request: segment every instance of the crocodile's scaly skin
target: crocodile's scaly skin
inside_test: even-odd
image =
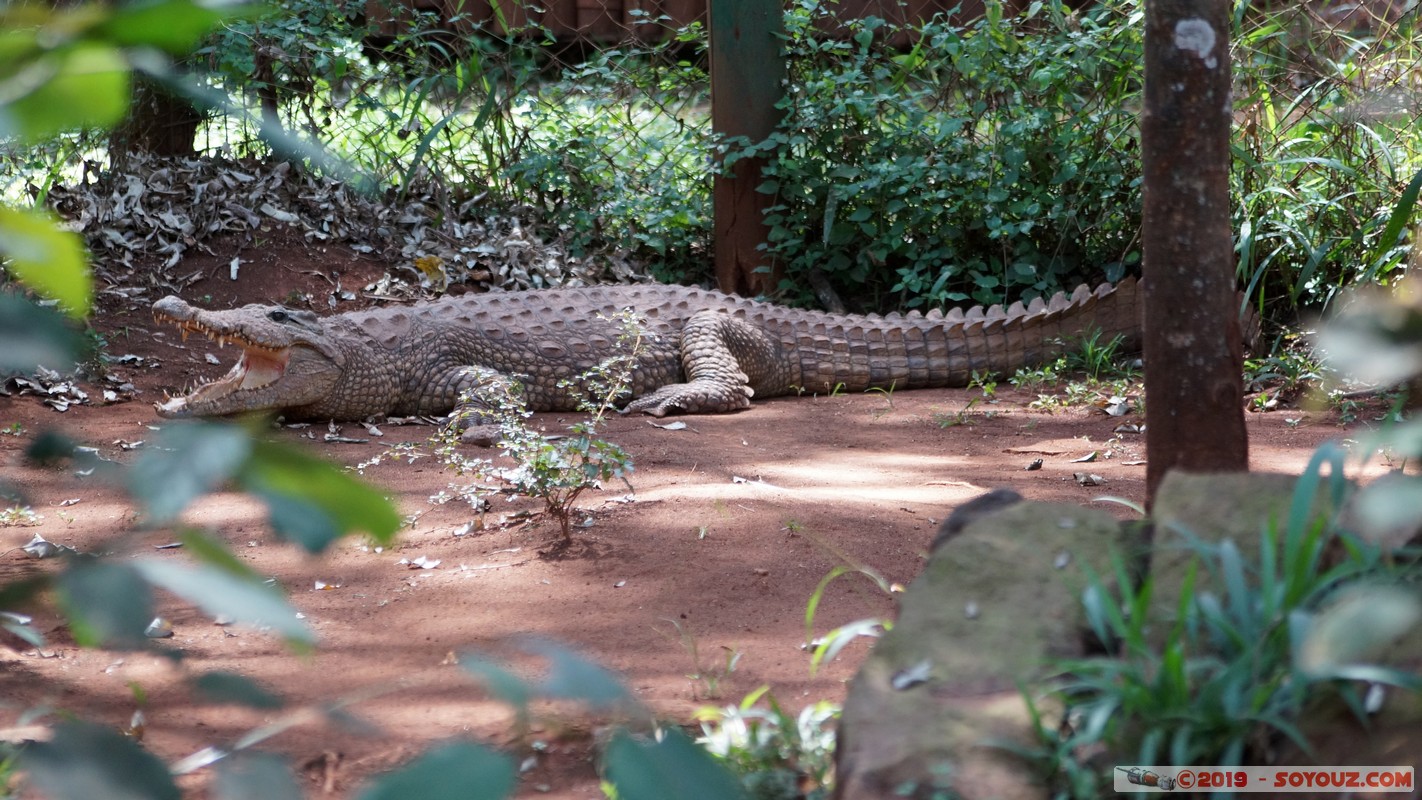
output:
[[[163,417],[210,416],[256,411],[281,412],[289,418],[358,420],[380,415],[441,414],[453,411],[462,392],[500,375],[523,383],[525,400],[534,410],[570,410],[578,400],[558,382],[578,375],[616,352],[619,326],[610,316],[631,307],[653,334],[635,369],[630,410],[655,414],[721,412],[749,407],[750,399],[802,392],[861,391],[874,387],[905,389],[967,385],[974,372],[1003,374],[1054,359],[1093,330],[1124,337],[1128,348],[1140,344],[1139,284],[1129,280],[1022,305],[923,315],[856,316],[792,309],[700,289],[668,285],[618,286],[462,295],[414,306],[350,312],[328,317],[271,306],[251,305],[227,311],[205,311],[170,296],[153,305],[156,318],[244,347],[243,357],[226,377],[157,406]]]

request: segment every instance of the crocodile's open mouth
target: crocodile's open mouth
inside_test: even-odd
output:
[[[161,314],[155,316],[158,321],[175,324],[181,332],[184,341],[191,332],[201,333],[222,346],[230,342],[244,348],[240,358],[226,375],[216,380],[198,385],[185,395],[168,398],[155,406],[160,414],[166,416],[184,416],[195,411],[194,407],[208,406],[237,394],[269,387],[284,376],[291,356],[290,347],[268,348],[245,341],[238,337],[218,332],[191,320],[181,320]]]

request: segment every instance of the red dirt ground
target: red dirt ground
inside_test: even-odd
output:
[[[310,797],[349,796],[370,776],[407,760],[433,742],[469,734],[507,747],[531,767],[521,777],[519,797],[600,798],[593,758],[599,723],[570,708],[546,708],[527,733],[450,659],[467,648],[501,654],[509,638],[531,633],[560,640],[619,673],[636,696],[664,718],[684,722],[703,704],[729,705],[764,683],[792,713],[821,698],[837,702],[867,647],[862,640],[811,677],[803,612],[816,585],[845,555],[904,585],[918,574],[937,523],[954,505],[994,486],[1010,486],[1031,499],[1090,504],[1103,495],[1143,501],[1144,436],[1112,433],[1123,420],[1080,407],[1045,413],[1026,407],[1035,396],[1002,384],[990,402],[977,389],[772,399],[739,414],[685,418],[688,430],[662,431],[644,418],[613,418],[604,434],[633,455],[632,502],[621,485],[584,495],[595,524],[576,533],[577,546],[555,559],[542,553],[558,534],[549,520],[454,534],[475,516],[460,502],[432,506],[428,499],[456,479],[432,459],[372,466],[365,475],[417,519],[391,551],[375,552],[357,539],[344,540],[322,557],[308,558],[272,539],[256,503],[232,492],[209,496],[190,509],[185,521],[217,533],[252,569],[277,577],[320,636],[313,655],[294,655],[270,634],[214,624],[193,608],[166,596],[159,601],[176,634],[166,642],[185,656],[180,666],[155,656],[78,649],[51,608],[31,608],[48,643],[38,651],[14,639],[0,642],[0,729],[16,724],[23,710],[42,704],[123,728],[136,707],[133,685],[146,694],[146,746],[169,763],[209,745],[223,745],[280,715],[196,703],[183,676],[221,668],[247,675],[300,706],[385,691],[350,708],[380,731],[365,735],[323,723],[300,724],[264,744],[296,762]],[[154,325],[146,308],[161,292],[129,301],[109,294],[95,320],[113,356],[135,353],[153,366],[114,366],[140,390],[134,401],[54,412],[32,397],[0,398],[0,428],[20,424],[20,435],[0,437],[0,466],[43,518],[39,526],[0,528],[0,583],[54,567],[18,549],[35,534],[79,550],[185,557],[181,550],[150,549],[173,538],[171,531],[136,533],[134,510],[115,489],[62,469],[22,464],[21,452],[39,431],[54,427],[120,461],[133,460],[116,442],[150,439],[159,421],[149,405],[164,392],[225,372],[233,356],[196,337],[186,342]],[[339,247],[319,249],[281,238],[245,250],[239,280],[229,280],[226,267],[240,246],[232,241],[181,265],[208,275],[183,292],[190,301],[217,307],[310,294],[323,313],[334,274],[348,290],[377,278],[385,267]],[[1253,468],[1298,473],[1318,443],[1347,433],[1331,416],[1292,409],[1248,416]],[[816,633],[856,619],[892,615],[895,601],[858,576],[835,581],[818,611]],[[435,430],[426,426],[389,426],[368,444],[326,444],[286,428],[275,434],[341,464],[356,464],[399,442],[424,442]],[[704,668],[721,666],[730,650],[743,656],[711,699],[671,621],[693,636]],[[487,522],[536,504],[495,499]],[[442,562],[433,570],[413,570],[396,562],[422,556]],[[1105,478],[1103,486],[1080,487],[1071,474],[1086,470]],[[210,776],[201,772],[181,779],[185,788],[200,795]],[[536,423],[559,430],[571,417],[544,413]],[[940,426],[976,398],[962,425]],[[1103,455],[1090,465],[1071,462],[1093,450]],[[364,438],[365,430],[350,424],[344,434]]]

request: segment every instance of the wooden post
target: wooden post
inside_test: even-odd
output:
[[[1229,178],[1232,111],[1229,52],[1229,0],[1147,0],[1146,11],[1144,107],[1142,111],[1144,299],[1148,458],[1147,483],[1148,504],[1168,470],[1237,471],[1249,468],[1243,404],[1242,357],[1230,215]]]
[[[782,4],[777,0],[710,0],[710,28],[712,127],[718,137],[746,137],[753,141],[765,140],[774,130],[782,115],[776,104],[780,101],[787,72],[779,35],[783,32]],[[718,286],[722,291],[745,294],[767,294],[777,289],[781,273],[762,246],[768,241],[768,229],[763,220],[763,209],[770,197],[755,191],[763,181],[764,158],[741,159],[731,166],[729,175],[717,175],[714,186],[714,263]]]

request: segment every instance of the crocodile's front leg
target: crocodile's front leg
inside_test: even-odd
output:
[[[642,412],[660,417],[672,411],[688,413],[720,413],[748,408],[756,386],[765,386],[767,381],[782,382],[785,365],[779,345],[767,332],[758,326],[719,310],[705,310],[693,314],[684,325],[681,338],[681,358],[688,382],[664,385],[628,404],[621,413]]]
[[[498,426],[504,412],[511,412],[518,407],[524,388],[521,381],[491,368],[475,365],[452,368],[445,377],[443,383],[453,388],[458,399],[448,418],[448,427],[461,432],[461,441],[482,446],[491,446],[496,443],[500,432]]]

